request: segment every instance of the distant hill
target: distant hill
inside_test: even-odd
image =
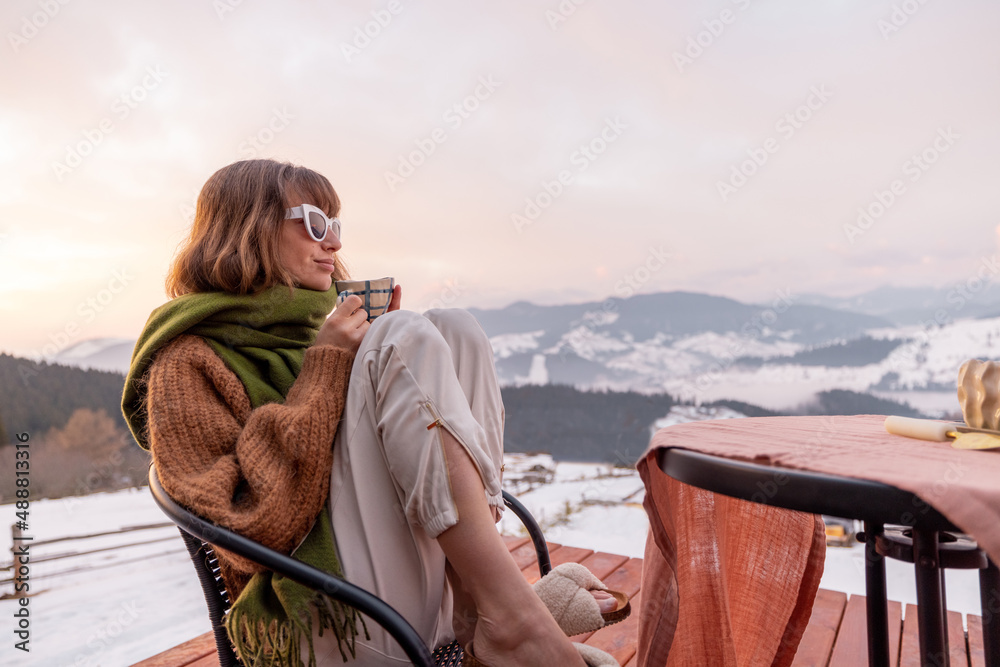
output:
[[[567,332],[579,327],[596,328],[614,338],[626,334],[635,340],[645,340],[660,336],[674,338],[709,332],[721,334],[745,332],[750,326],[790,332],[789,339],[811,345],[839,338],[853,338],[872,328],[891,326],[889,320],[865,314],[851,313],[815,305],[799,305],[792,295],[771,312],[775,319],[762,320],[762,314],[772,306],[747,304],[728,298],[696,293],[676,291],[663,293],[638,295],[626,299],[610,298],[604,301],[570,305],[542,306],[521,302],[496,310],[469,309],[491,337],[506,334],[545,331],[537,341],[540,348],[557,343]]]
[[[902,339],[875,339],[869,336],[864,336],[853,340],[806,349],[791,355],[765,358],[757,357],[746,357],[738,359],[737,363],[751,366],[788,364],[806,366],[851,367],[864,366],[881,362],[895,349],[904,343]]]
[[[84,340],[62,350],[51,360],[55,363],[91,369],[123,373],[127,373],[130,364],[131,356],[135,343],[135,339],[115,338],[97,338]]]
[[[875,391],[888,398],[915,400],[908,392],[923,391],[918,403],[932,415],[950,414],[955,408],[951,391],[960,365],[968,358],[1000,358],[1000,318],[974,319],[972,302],[961,303],[951,291],[885,288],[848,300],[787,293],[776,294],[772,303],[750,304],[719,296],[680,291],[636,295],[585,303],[542,306],[521,301],[499,309],[470,309],[489,336],[501,386],[564,385],[587,391],[637,392],[644,395],[667,394],[691,403],[704,404],[722,400],[742,401],[775,411],[792,411],[824,391],[841,390],[864,394]],[[125,339],[86,340],[61,352],[57,361],[84,367],[126,369],[133,342]],[[948,308],[944,324],[896,326],[887,315],[906,308],[943,307]],[[977,295],[977,308],[991,302],[993,292],[984,287]]]
[[[900,287],[884,286],[850,297],[841,298],[815,294],[802,294],[801,302],[854,313],[863,313],[883,318],[898,326],[911,325],[934,319],[936,312],[943,309],[953,317],[996,317],[1000,312],[1000,285],[988,280],[975,283],[941,287]]]

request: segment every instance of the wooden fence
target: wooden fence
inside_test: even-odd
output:
[[[86,548],[86,540],[113,535],[131,535],[146,531],[175,526],[171,521],[140,525],[82,535],[76,535],[40,540],[22,541],[23,533],[15,524],[11,526],[12,541],[11,562],[0,566],[0,576],[9,571],[10,575],[0,580],[0,588],[13,583],[15,578],[14,566],[17,562],[17,545],[29,544],[31,553],[29,563],[32,567],[31,580],[35,581],[41,578],[49,578],[79,572],[89,571],[121,565],[139,560],[149,559],[148,555],[132,558],[118,559],[105,563],[74,563],[68,560],[103,552],[120,551],[134,547],[158,543],[178,541],[181,548],[162,552],[164,554],[186,552],[183,543],[179,542],[179,534],[148,539],[135,539],[110,546]],[[67,559],[69,567],[54,572],[37,573],[34,568],[37,564]],[[67,543],[67,551],[41,555],[36,555],[35,549],[57,543]],[[0,599],[12,598],[12,594],[0,594]]]

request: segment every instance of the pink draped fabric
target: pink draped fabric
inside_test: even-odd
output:
[[[1000,557],[1000,451],[955,450],[947,443],[922,441],[889,434],[883,428],[883,415],[755,418],[690,423],[659,430],[637,466],[646,486],[645,508],[652,524],[645,554],[638,654],[639,667],[788,665],[808,620],[826,554],[821,521],[816,517],[723,497],[681,484],[663,474],[657,466],[656,451],[664,447],[678,447],[739,460],[882,482],[917,495],[910,517],[900,517],[900,523],[911,521],[932,506],[977,541],[996,563]]]
[[[790,666],[809,618],[823,568],[826,541],[822,521],[818,516],[789,511],[722,496],[677,482],[659,471],[653,450],[637,464],[647,490],[644,503],[651,525],[644,558],[638,644],[638,667],[690,666],[713,667]]]

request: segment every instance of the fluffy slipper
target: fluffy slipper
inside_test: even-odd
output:
[[[542,600],[566,635],[571,636],[587,632],[591,632],[626,619],[629,615],[631,610],[628,596],[621,592],[609,590],[599,579],[584,566],[573,562],[562,564],[552,569],[548,574],[533,585],[535,592]],[[617,603],[616,608],[602,614],[597,601],[589,591],[602,590],[613,596]]]
[[[579,643],[573,643],[573,645],[584,660],[588,667],[620,667],[620,664],[610,655],[596,648]],[[472,643],[465,648],[462,663],[464,667],[488,667],[476,658],[472,651]]]

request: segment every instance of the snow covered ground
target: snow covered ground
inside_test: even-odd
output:
[[[149,543],[48,562],[31,563],[31,653],[14,650],[13,617],[17,601],[0,600],[0,665],[52,667],[117,667],[131,664],[210,630],[203,600],[193,569],[176,529],[171,526],[32,548],[31,558],[143,541]],[[550,457],[509,457],[505,474],[520,499],[538,519],[551,542],[642,558],[648,524],[642,507],[643,487],[636,473],[602,464],[554,463]],[[33,501],[28,534],[38,541],[163,522],[165,518],[155,506],[146,488],[70,499]],[[863,554],[859,546],[852,549],[830,548],[821,587],[864,594]],[[975,572],[948,572],[948,607],[967,613],[979,613],[978,586]],[[888,568],[888,590],[891,599],[916,602],[911,566],[890,561]],[[501,531],[520,535],[520,524],[508,511],[501,523]],[[0,506],[0,525],[15,521],[13,506]],[[0,554],[10,554],[10,534],[0,535]],[[4,584],[0,592],[11,592],[11,584]]]
[[[194,571],[177,529],[172,526],[31,548],[30,581],[30,654],[14,649],[13,616],[16,600],[0,600],[0,665],[36,665],[40,667],[118,667],[131,664],[210,630],[204,603]],[[90,495],[86,497],[31,502],[28,534],[38,541],[108,531],[123,527],[161,523],[167,519],[156,507],[147,489]],[[34,562],[48,555],[98,549],[110,546],[153,540],[161,541],[48,562]],[[0,505],[0,518],[4,527],[15,520],[13,505]],[[10,554],[11,536],[6,529],[0,539],[0,553]],[[10,594],[13,585],[5,584],[0,591]],[[9,571],[0,574],[6,580]]]

